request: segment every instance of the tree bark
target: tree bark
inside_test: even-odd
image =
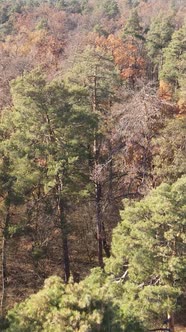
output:
[[[60,197],[59,199],[59,210],[60,226],[62,234],[62,242],[63,258],[64,276],[64,282],[67,283],[68,283],[70,275],[70,261],[69,257],[68,240],[68,234],[66,221],[64,209],[64,204],[62,199]]]
[[[9,206],[8,204],[7,209],[5,220],[2,239],[2,269],[1,274],[2,286],[1,305],[1,316],[4,317],[5,315],[6,307],[7,289],[7,259],[6,255],[7,251],[7,241],[8,229],[10,221],[10,204]]]
[[[64,267],[64,279],[65,283],[68,283],[70,276],[70,264],[69,255],[68,244],[68,240],[65,228],[63,228],[62,231],[62,237],[63,251]]]
[[[109,149],[109,160],[110,158],[109,163],[109,183],[108,198],[109,202],[113,201],[112,200],[113,192],[113,165],[112,150],[112,146],[111,142],[108,143]]]
[[[97,231],[98,251],[98,258],[99,266],[103,268],[104,264],[103,263],[103,250],[102,231],[101,210],[101,198],[102,190],[101,185],[98,179],[96,178],[100,175],[96,174],[97,172],[97,168],[99,164],[99,157],[98,140],[96,132],[95,131],[94,138],[94,145],[93,149],[94,157],[94,164],[95,178],[96,176],[95,183],[95,194],[96,214],[96,225]],[[97,113],[97,68],[96,66],[95,71],[95,72],[93,76],[93,86],[92,105],[92,109],[93,113]]]
[[[96,217],[97,231],[98,249],[98,259],[99,265],[102,269],[104,265],[103,260],[103,233],[101,215],[101,184],[97,183],[95,185],[96,203]]]
[[[174,314],[172,313],[168,313],[167,317],[168,319],[168,325],[170,332],[175,332],[174,321]]]
[[[95,181],[95,193],[96,215],[96,221],[98,248],[98,259],[99,265],[102,269],[104,267],[103,256],[103,248],[108,258],[110,255],[110,250],[106,240],[104,225],[102,218],[102,209],[101,205],[102,193],[102,185],[101,185],[99,177],[102,175],[99,174],[99,170],[100,148],[98,139],[96,131],[94,134],[93,159],[94,158],[93,166],[94,165],[95,178],[94,183]],[[95,72],[93,76],[93,83],[92,104],[92,110],[93,114],[98,112],[97,90],[97,68],[96,66],[95,71]]]
[[[68,283],[70,275],[70,261],[69,257],[68,240],[68,232],[66,219],[65,212],[65,206],[63,198],[61,197],[63,185],[62,186],[62,181],[58,175],[58,209],[59,219],[62,236],[62,244],[63,258],[64,278],[64,282],[67,283]]]

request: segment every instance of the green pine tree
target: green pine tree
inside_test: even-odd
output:
[[[110,133],[112,126],[111,111],[111,107],[116,99],[116,90],[120,84],[119,74],[115,66],[111,55],[95,47],[88,46],[81,55],[81,56],[76,59],[77,62],[72,69],[67,75],[67,79],[68,85],[71,91],[84,87],[87,93],[87,97],[84,99],[93,116],[96,116],[98,122],[98,126],[94,132],[94,141],[92,145],[90,145],[90,153],[89,157],[90,165],[90,177],[91,181],[94,185],[95,191],[94,197],[95,201],[95,209],[96,229],[98,245],[98,257],[99,265],[103,267],[103,250],[105,250],[106,255],[109,256],[109,249],[106,240],[104,221],[103,222],[102,215],[103,189],[103,184],[109,176],[108,171],[105,175],[103,164],[108,162],[108,159],[112,157],[108,147],[110,139]],[[110,167],[110,175],[112,171]]]
[[[154,156],[153,165],[154,163],[154,174],[157,178],[157,182],[161,181],[172,182],[176,181],[182,175],[186,174],[186,151],[185,140],[186,124],[186,120],[184,116],[183,118],[179,118],[169,121],[164,129],[160,131],[160,135],[155,139],[154,138],[153,144],[157,152]]]
[[[88,177],[86,177],[86,167],[88,171],[87,157],[88,153],[87,147],[93,137],[92,133],[95,122],[89,112],[79,105],[79,96],[73,97],[64,86],[63,82],[54,81],[48,83],[41,72],[36,70],[19,78],[12,82],[11,87],[13,102],[13,109],[5,114],[5,119],[7,116],[11,127],[11,134],[6,143],[9,147],[9,153],[12,165],[12,174],[16,179],[14,186],[14,191],[23,193],[21,194],[28,198],[39,188],[39,192],[45,197],[51,196],[51,200],[55,202],[56,215],[58,220],[58,225],[61,230],[63,252],[65,280],[68,281],[70,274],[70,266],[68,248],[68,239],[67,204],[75,200],[76,197],[85,191]]]
[[[186,236],[185,232],[186,218],[186,175],[172,185],[164,184],[154,190],[144,199],[139,202],[124,202],[125,208],[121,213],[122,222],[114,230],[112,245],[112,256],[107,262],[106,267],[106,271],[114,275],[123,285],[123,304],[121,304],[124,312],[137,313],[144,322],[149,324],[152,319],[167,313],[172,313],[176,308],[177,299],[184,293],[186,278]]]
[[[104,11],[106,15],[109,19],[114,18],[119,15],[119,8],[117,2],[114,0],[107,0],[106,2],[105,0],[103,7],[104,5]]]
[[[9,325],[7,332],[24,332],[28,331],[33,332],[74,332],[110,332],[131,332],[144,332],[144,328],[135,318],[128,315],[122,317],[118,306],[115,302],[111,295],[109,284],[105,284],[105,274],[97,268],[92,271],[90,276],[78,284],[71,284],[64,286],[60,278],[56,277],[52,277],[46,280],[43,289],[22,303],[10,310],[7,316],[7,325]]]
[[[179,30],[175,31],[173,35],[172,34],[172,39],[168,46],[164,51],[163,53],[164,63],[159,75],[160,79],[169,83],[172,87],[176,99],[179,99],[179,90],[182,85],[182,91],[184,90],[185,82],[186,57],[186,42],[185,38],[186,30],[186,24],[184,24]]]
[[[149,57],[154,65],[153,72],[153,76],[157,77],[158,73],[162,66],[163,62],[163,50],[166,48],[170,41],[173,33],[174,29],[172,21],[172,16],[166,16],[162,14],[160,14],[153,20],[151,24],[146,38],[147,42],[146,45]]]
[[[10,134],[10,128],[7,128],[5,121],[1,117],[0,130],[0,198],[1,196],[0,205],[0,222],[1,226],[0,231],[1,261],[0,259],[1,269],[1,286],[0,309],[0,317],[4,318],[6,312],[7,298],[7,292],[8,282],[7,278],[8,274],[8,269],[7,267],[9,263],[8,258],[9,258],[8,254],[10,241],[11,236],[21,227],[21,221],[20,219],[19,224],[15,224],[12,216],[13,212],[17,207],[23,203],[24,199],[20,191],[15,190],[15,186],[16,178],[13,173],[13,166],[9,151],[8,145],[6,144],[6,140]]]
[[[131,13],[124,28],[123,34],[123,38],[127,37],[125,36],[131,36],[140,39],[144,39],[143,35],[142,34],[142,28],[140,24],[140,19],[138,13],[136,9],[133,9],[131,12]]]

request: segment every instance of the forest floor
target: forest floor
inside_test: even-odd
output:
[[[181,312],[178,313],[175,318],[175,332],[186,332],[186,300],[184,300],[183,306]]]
[[[175,328],[175,332],[186,332],[186,326],[180,325],[176,325]]]

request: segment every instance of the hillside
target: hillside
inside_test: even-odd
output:
[[[184,183],[186,168],[186,24],[185,20],[186,8],[185,0],[46,0],[0,0],[0,222],[1,274],[0,289],[2,326],[8,324],[7,332],[72,331],[83,332],[94,331],[139,332],[160,325],[170,310],[171,321],[175,311],[176,332],[185,332],[185,283],[186,279],[185,262],[186,253],[185,230],[185,200]],[[28,308],[32,308],[32,300],[36,309],[30,313],[31,322],[38,314],[38,322],[32,331],[21,314],[25,299],[34,292],[36,297],[28,300]],[[43,315],[54,323],[57,316],[63,323],[52,330],[40,316],[40,299],[44,304]],[[56,315],[53,322],[50,304],[44,300],[48,296],[54,296]],[[162,197],[150,203],[150,197],[156,194]],[[69,323],[68,309],[74,318],[74,324]],[[50,280],[55,289],[54,295],[50,295]],[[60,299],[64,292],[67,304],[61,304]],[[109,323],[106,318],[109,314],[115,319]],[[140,312],[139,305],[142,300],[144,310]],[[82,291],[86,287],[90,298]],[[106,290],[103,300],[99,296]],[[17,321],[24,322],[22,328]],[[76,318],[82,315],[82,322]],[[13,308],[16,303],[22,303],[17,307]],[[157,306],[154,297],[159,299]],[[77,305],[77,312],[73,311]]]

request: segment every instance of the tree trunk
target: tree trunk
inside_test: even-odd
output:
[[[101,184],[97,183],[95,185],[96,203],[96,217],[97,231],[98,249],[98,258],[99,266],[103,268],[104,264],[103,263],[103,231],[102,227],[101,212]]]
[[[68,233],[66,221],[64,210],[64,204],[62,199],[60,197],[59,199],[59,210],[60,226],[62,234],[62,240],[63,258],[64,275],[64,279],[65,283],[68,283],[70,275],[70,262],[69,258],[68,241]]]
[[[168,326],[170,330],[170,332],[175,332],[174,321],[174,314],[172,313],[168,313]]]
[[[101,205],[102,193],[102,186],[100,182],[100,178],[101,174],[99,174],[99,169],[100,149],[98,137],[96,131],[94,134],[93,158],[94,158],[93,164],[94,166],[95,178],[94,183],[95,181],[95,193],[96,215],[96,221],[98,248],[98,259],[99,265],[102,269],[104,267],[103,258],[103,248],[108,258],[110,255],[110,250],[106,240],[104,225],[102,218],[102,209]],[[93,76],[93,83],[92,104],[92,110],[93,114],[98,112],[97,91],[97,66],[96,66],[94,75]]]
[[[104,264],[103,263],[103,250],[102,231],[101,210],[101,192],[102,190],[100,182],[97,178],[98,178],[99,174],[97,174],[97,172],[99,164],[99,156],[98,141],[96,132],[95,131],[94,138],[94,145],[93,149],[94,157],[94,162],[95,182],[95,194],[96,214],[96,225],[97,231],[98,251],[98,258],[99,266],[103,268]],[[92,109],[93,113],[97,113],[97,66],[95,69],[95,73],[93,76],[93,86],[92,105]]]
[[[60,226],[61,231],[62,235],[62,245],[63,257],[64,277],[64,282],[67,283],[68,283],[70,275],[70,263],[68,245],[68,232],[66,219],[65,212],[65,206],[63,198],[61,197],[62,193],[63,186],[61,177],[58,174],[58,211]]]
[[[1,304],[1,316],[3,317],[5,316],[6,306],[7,288],[7,261],[6,257],[7,247],[7,240],[8,230],[10,219],[10,207],[8,204],[7,209],[5,220],[2,239],[2,274],[1,272],[2,278],[2,285]]]
[[[68,283],[70,275],[70,264],[69,255],[68,244],[68,240],[66,232],[66,231],[63,227],[62,232],[62,237],[63,251],[64,267],[64,275],[65,273],[64,279],[65,283]]]
[[[102,190],[102,186],[99,180],[99,176],[101,175],[96,173],[98,172],[99,174],[98,168],[99,164],[98,162],[99,158],[98,154],[99,156],[97,145],[97,140],[95,136],[94,145],[94,162],[95,182],[95,195],[96,215],[96,225],[97,231],[98,251],[98,258],[99,266],[103,268],[104,264],[103,263],[103,228],[102,219],[101,212],[102,214],[101,202]]]
[[[112,146],[111,142],[108,143],[109,147],[109,160],[110,158],[109,163],[109,182],[108,197],[109,202],[113,201],[112,200],[113,192],[113,165],[112,150]]]

